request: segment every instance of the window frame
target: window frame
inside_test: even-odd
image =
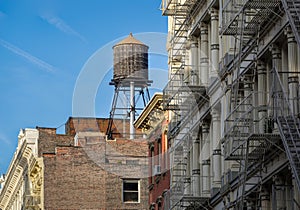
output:
[[[140,179],[123,179],[122,182],[122,202],[125,203],[140,203]],[[133,193],[137,192],[138,194],[138,200],[136,201],[125,201],[124,198],[124,193],[128,192],[127,193],[133,192],[131,193]],[[124,188],[124,184],[126,183],[137,183],[138,185],[138,190],[136,191],[127,191],[129,190],[125,191]]]
[[[154,170],[153,168],[156,163],[155,158],[155,152],[154,147],[155,146],[151,147],[150,154],[151,152],[151,157],[150,161],[151,159],[150,168],[150,172],[149,176],[151,176],[151,184],[154,184],[155,180]]]

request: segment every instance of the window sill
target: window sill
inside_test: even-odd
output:
[[[141,202],[136,201],[127,201],[122,203],[127,204],[137,204]]]

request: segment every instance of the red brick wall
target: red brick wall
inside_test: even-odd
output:
[[[151,199],[150,203],[156,203],[155,209],[158,209],[158,206],[157,201],[159,197],[162,197],[161,203],[163,208],[163,194],[165,191],[165,190],[169,189],[170,183],[170,171],[166,171],[166,172],[161,174],[161,175],[155,177],[155,181],[156,180],[154,183],[153,188],[149,193],[151,194],[152,200]]]
[[[44,203],[45,209],[104,209],[106,205],[106,192],[105,188],[107,173],[106,171],[100,168],[87,157],[83,148],[75,147],[57,147],[55,155],[50,156],[49,154],[44,156],[44,199],[45,197]]]
[[[65,126],[65,130],[67,135],[75,135],[77,131],[78,132],[81,131],[81,132],[86,131],[92,131],[106,133],[108,127],[109,119],[107,118],[76,118],[70,117],[67,122]],[[124,120],[120,119],[114,119],[113,122],[112,127],[112,131],[114,135],[113,137],[116,138],[127,138],[123,136],[123,133],[126,133],[128,137],[129,135],[129,120],[125,121],[125,131],[123,131],[124,129]],[[141,134],[141,131],[137,130],[135,134]]]
[[[79,140],[84,138],[85,142],[84,147],[74,146],[74,135],[59,135],[55,134],[55,129],[39,128],[39,155],[43,156],[44,164],[44,201],[45,209],[128,209],[148,209],[148,200],[147,177],[143,176],[143,173],[147,173],[147,154],[148,146],[146,141],[138,140],[128,140],[106,141],[104,136],[79,136]],[[140,203],[122,203],[122,188],[123,178],[129,178],[127,177],[140,179]],[[126,159],[131,160],[138,160],[137,164],[131,165],[127,163]]]
[[[38,153],[40,157],[42,154],[43,153],[54,153],[55,151],[56,146],[61,145],[67,146],[74,145],[74,138],[73,136],[63,135],[57,135],[56,133],[56,129],[48,128],[41,128],[37,127],[37,128],[39,132],[38,149]]]
[[[112,167],[123,172],[127,171],[132,174],[138,173],[135,166],[130,166],[123,164],[116,166],[116,164],[108,164],[103,168],[90,159],[86,154],[86,148],[76,147],[57,147],[56,154],[52,156],[48,154],[44,155],[44,163],[45,167],[44,174],[44,181],[45,209],[128,209],[148,209],[147,200],[148,202],[147,183],[147,178],[140,179],[140,203],[122,203],[122,188],[123,178],[117,174],[107,172],[107,167]],[[93,145],[93,150],[98,150],[103,154],[103,149],[99,145]]]
[[[152,148],[154,151],[154,158],[152,158],[152,163],[149,167],[149,171],[151,171],[154,165],[158,165],[159,163],[159,155],[161,155],[161,165],[160,163],[162,173],[158,175],[156,175],[153,180],[150,176],[148,182],[149,186],[151,186],[149,189],[149,202],[148,200],[149,205],[155,203],[155,209],[158,209],[158,205],[157,202],[161,197],[161,204],[163,208],[163,193],[167,190],[169,189],[170,183],[170,173],[168,163],[169,163],[168,148],[165,143],[167,140],[164,135],[162,131],[162,127],[158,126],[156,130],[153,132],[149,142],[153,145]],[[161,150],[166,152],[164,155],[160,154],[159,149],[159,141],[161,145]],[[148,150],[149,159],[151,156],[151,147],[149,147],[149,152]],[[149,176],[153,175],[150,172]],[[166,165],[165,166],[165,161],[168,164]],[[164,125],[164,123],[161,124]]]

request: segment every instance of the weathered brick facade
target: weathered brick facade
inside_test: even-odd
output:
[[[157,210],[161,209],[165,209],[164,197],[166,193],[170,186],[170,172],[169,155],[168,151],[169,147],[169,143],[166,137],[165,133],[162,129],[167,122],[166,121],[159,124],[149,137],[149,149],[148,153],[150,161],[149,166],[149,172],[150,172],[148,180],[149,198],[149,203],[150,209]],[[160,172],[155,173],[155,166],[160,165]]]
[[[70,117],[67,122],[65,126],[65,130],[67,135],[75,135],[77,131],[78,132],[89,131],[106,133],[108,126],[109,122],[109,118],[78,118]],[[124,136],[128,136],[129,132],[129,120],[119,119],[114,119],[112,125],[112,131],[114,135],[113,137],[118,139],[119,138],[124,138]],[[136,130],[137,135],[141,134],[141,130]]]
[[[52,155],[48,154],[44,154],[44,163],[45,167],[44,172],[44,194],[45,202],[44,200],[45,209],[101,209],[106,207],[105,186],[107,173],[96,165],[96,164],[89,160],[83,148],[70,146],[72,147],[58,147],[56,153]]]
[[[106,141],[104,133],[107,125],[107,119],[101,119],[77,118],[70,118],[66,125],[66,135],[56,134],[55,129],[43,128],[37,128],[39,131],[39,138],[38,142],[39,154],[43,156],[44,164],[44,203],[45,209],[130,209],[148,209],[148,190],[147,168],[147,156],[148,144],[143,140],[126,140],[118,139],[115,141]],[[122,195],[123,179],[139,180],[139,202],[135,203],[123,202]],[[78,125],[74,126],[75,122]]]

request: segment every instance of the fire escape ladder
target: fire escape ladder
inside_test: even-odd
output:
[[[239,44],[238,57],[237,63],[236,78],[234,75],[232,78],[237,80],[232,81],[233,95],[233,99],[230,101],[233,101],[233,108],[240,107],[234,115],[239,117],[239,121],[237,128],[242,136],[239,138],[241,142],[241,154],[242,158],[240,164],[240,168],[239,185],[241,188],[241,194],[239,195],[240,190],[237,190],[238,205],[239,205],[241,210],[244,205],[246,194],[246,190],[248,183],[247,171],[249,162],[249,137],[253,132],[253,111],[254,107],[253,102],[253,91],[257,64],[257,39],[255,38],[255,34],[249,33],[247,30],[247,20],[249,17],[250,12],[247,8],[243,8],[241,15],[241,28]],[[255,33],[257,31],[253,30]]]
[[[273,70],[274,80],[274,91],[273,93],[275,116],[279,131],[286,153],[287,157],[289,161],[292,172],[297,184],[298,190],[300,190],[300,125],[299,118],[295,115],[298,113],[293,113],[287,93],[284,89],[280,79],[280,77],[276,69]]]
[[[185,138],[189,128],[185,125],[182,125],[183,118],[188,112],[190,104],[188,102],[190,96],[186,86],[188,78],[186,72],[190,69],[186,60],[187,54],[186,47],[187,43],[188,23],[189,12],[195,3],[197,1],[189,0],[184,1],[180,0],[168,0],[170,1],[163,0],[162,4],[166,5],[164,15],[172,16],[172,26],[168,41],[170,52],[169,50],[170,59],[169,57],[170,68],[169,81],[163,91],[163,109],[172,111],[173,115],[169,125],[169,138],[173,139],[173,144],[170,155],[172,168],[170,188],[170,192],[168,199],[169,209],[177,208],[181,205],[180,200],[184,196],[186,185],[190,183],[190,178],[187,172],[189,145],[189,139]]]
[[[255,37],[256,30],[248,28],[248,20],[251,19],[251,14],[247,8],[242,8],[236,18],[236,29],[232,30],[235,31],[235,48],[233,64],[233,68],[231,72],[232,78],[231,84],[230,107],[230,113],[226,120],[226,132],[231,142],[231,147],[233,147],[229,155],[237,159],[245,157],[246,143],[250,132],[253,119],[252,113],[253,105],[252,96],[255,74],[257,50],[257,40]]]
[[[171,189],[171,194],[170,198],[171,204],[171,208],[173,208],[180,205],[181,198],[184,196],[185,192],[186,182],[188,185],[188,178],[187,174],[188,154],[188,149],[186,143],[187,143],[185,140],[181,139],[176,140],[175,138],[171,159],[172,157],[172,171],[170,187]]]
[[[300,1],[298,0],[282,0],[282,3],[285,11],[288,17],[290,25],[295,36],[295,38],[298,44],[299,47],[300,45]]]
[[[170,0],[172,4],[169,3],[170,7],[168,11],[168,15],[172,17],[172,26],[168,41],[170,46],[170,70],[169,81],[164,90],[163,91],[163,96],[164,100],[163,102],[163,106],[165,110],[171,110],[175,112],[175,115],[179,115],[180,108],[179,107],[182,99],[179,96],[179,89],[183,86],[184,82],[184,72],[186,64],[186,52],[187,30],[186,18],[187,14],[187,5],[182,4],[180,0]]]
[[[168,137],[173,141],[173,145],[170,150],[171,170],[170,193],[168,196],[169,209],[180,209],[182,206],[182,199],[188,192],[187,188],[190,188],[190,170],[188,167],[190,144],[191,139],[189,135],[191,122],[186,120],[191,113],[194,98],[192,94],[197,94],[200,90],[199,86],[194,93],[193,90],[189,85],[190,76],[189,73],[191,67],[188,61],[187,47],[188,43],[188,26],[191,14],[190,13],[192,9],[199,3],[199,0],[162,0],[162,5],[164,5],[163,15],[171,16],[172,26],[168,39],[169,57],[169,81],[163,91],[163,109],[172,111],[172,117],[169,125],[168,126]]]

